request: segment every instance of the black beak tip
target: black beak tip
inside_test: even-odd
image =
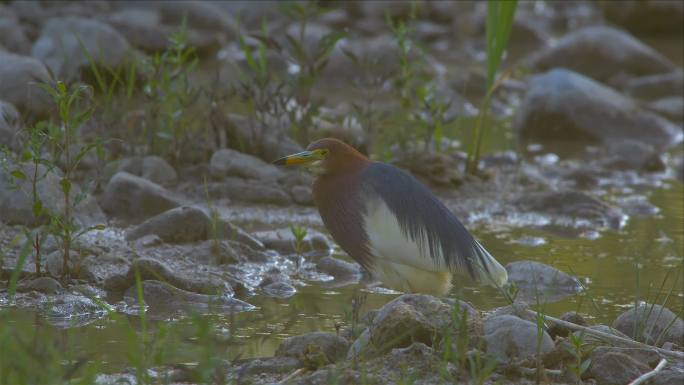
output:
[[[280,158],[273,161],[272,164],[282,166],[282,165],[286,165],[286,157],[282,157],[284,158]]]

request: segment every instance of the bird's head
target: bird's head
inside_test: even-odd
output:
[[[315,175],[325,175],[345,172],[361,168],[368,162],[368,159],[352,147],[337,139],[331,138],[325,138],[316,141],[310,144],[305,151],[280,158],[273,162],[274,164],[287,166],[296,165],[307,166]]]

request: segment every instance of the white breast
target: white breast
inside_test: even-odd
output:
[[[373,255],[381,261],[407,265],[414,268],[431,272],[443,272],[448,270],[444,265],[440,249],[435,261],[431,256],[424,254],[428,253],[427,249],[421,250],[418,243],[403,233],[396,217],[381,199],[373,199],[366,205],[366,214],[364,218],[366,231],[368,236],[370,249]]]

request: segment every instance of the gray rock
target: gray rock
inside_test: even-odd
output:
[[[586,320],[582,316],[576,312],[572,311],[563,314],[560,318],[561,320],[582,326],[587,326]],[[549,335],[555,340],[556,336],[562,337],[566,337],[570,334],[571,330],[565,327],[558,324],[553,323],[548,330]]]
[[[307,186],[295,186],[291,188],[290,193],[294,202],[300,205],[312,206],[314,204],[313,200],[313,196],[311,187]]]
[[[28,281],[24,281],[20,282],[17,286],[17,292],[23,292],[36,291],[48,294],[52,294],[62,290],[62,285],[58,281],[51,277],[39,277]]]
[[[275,353],[275,357],[290,357],[299,359],[303,361],[307,359],[307,355],[314,353],[319,353],[325,356],[327,363],[334,363],[345,358],[349,346],[349,342],[333,333],[325,332],[314,332],[287,338],[280,345]]]
[[[508,305],[494,309],[491,313],[489,313],[487,318],[497,317],[505,315],[510,315],[536,324],[536,316],[529,311],[532,310],[526,302],[522,301],[515,301],[514,305]]]
[[[42,306],[42,310],[49,323],[57,327],[64,328],[78,327],[86,325],[106,315],[108,310],[104,305],[93,300],[79,295],[65,294],[54,298],[54,300],[47,302]]]
[[[538,354],[544,354],[554,349],[554,343],[550,336],[542,329],[541,343],[538,351],[537,346],[538,329],[536,324],[510,315],[502,315],[504,316],[488,317],[484,323],[484,336],[487,346],[487,353],[493,355],[500,362],[509,362],[516,359],[522,359]]]
[[[146,179],[141,178],[125,172],[118,172],[110,180],[101,199],[101,203],[104,210],[112,216],[133,221],[139,221],[158,214],[180,205],[180,202],[165,189],[157,184]]]
[[[430,346],[442,336],[448,334],[452,334],[452,341],[457,341],[458,329],[454,324],[453,314],[455,305],[428,295],[406,294],[395,299],[382,307],[369,328],[370,339],[367,346],[356,346],[359,355],[382,353],[394,348],[410,346],[414,342],[421,342]],[[467,313],[467,328],[470,341],[474,343],[482,334],[482,326],[479,314],[468,304],[464,302],[457,304],[460,308],[459,315],[464,309]]]
[[[602,82],[609,80],[619,73],[635,76],[649,75],[671,71],[675,68],[672,62],[664,56],[646,45],[628,33],[614,28],[603,26],[592,26],[573,31],[562,38],[553,46],[538,53],[532,60],[533,66],[540,70],[548,70],[560,67],[575,71]]]
[[[208,215],[202,210],[198,208],[189,206],[181,206],[169,210],[147,220],[134,228],[126,234],[126,240],[135,240],[145,236],[154,234],[160,237],[164,242],[174,242],[179,243],[190,242],[208,239],[211,224]]]
[[[370,38],[356,39],[344,39],[337,44],[335,48],[331,53],[329,59],[328,64],[325,68],[323,74],[332,81],[344,81],[344,79],[353,79],[359,75],[353,63],[345,53],[345,50],[352,53],[360,58],[366,58],[377,61],[377,65],[370,66],[368,76],[386,76],[395,72],[399,67],[399,48],[392,35],[383,33]],[[413,51],[410,58],[420,60]]]
[[[615,143],[611,143],[607,145],[610,155],[602,162],[604,166],[612,169],[625,170],[641,170],[649,172],[660,172],[665,170],[666,166],[662,157],[662,151],[659,151],[655,146],[635,140],[626,140]]]
[[[255,232],[253,236],[262,243],[267,248],[275,250],[284,253],[289,253],[315,251],[327,251],[331,249],[331,244],[326,236],[319,232],[310,228],[306,229],[306,235],[302,240],[298,251],[296,238],[290,228],[281,228],[279,229]]]
[[[684,365],[670,365],[660,372],[650,379],[649,385],[669,385],[680,384],[684,383]]]
[[[170,45],[170,37],[180,30],[180,24],[164,24],[161,11],[153,8],[141,8],[133,6],[129,8],[123,8],[109,15],[107,19],[108,23],[121,32],[130,44],[136,47],[149,52],[157,52],[166,50]],[[203,53],[216,50],[221,46],[225,39],[223,32],[212,30],[200,30],[193,28],[186,28],[186,41],[188,45]]]
[[[662,149],[673,145],[681,140],[682,135],[674,124],[652,112],[643,110],[632,100],[607,87],[579,74],[563,69],[555,69],[544,74],[533,76],[529,82],[528,90],[514,121],[514,129],[521,142],[537,142],[562,140],[591,143],[607,143],[630,139],[643,142]]]
[[[126,283],[128,286],[136,284],[136,271],[139,272],[141,280],[160,280],[180,289],[198,293],[213,294],[219,294],[223,295],[227,293],[232,295],[232,287],[226,282],[221,279],[203,274],[204,278],[200,280],[198,276],[185,276],[181,273],[170,268],[167,264],[152,258],[143,257],[135,260],[131,265],[126,275]]]
[[[108,165],[112,173],[122,171],[144,178],[161,185],[169,185],[173,184],[177,181],[178,176],[174,168],[165,160],[158,156],[151,155],[142,157],[138,156],[126,158],[120,161]]]
[[[227,136],[228,144],[233,148],[242,152],[249,153],[260,157],[264,159],[276,159],[280,157],[298,152],[303,150],[302,146],[293,141],[285,132],[280,122],[273,122],[273,127],[269,126],[264,126],[241,115],[231,113],[224,115],[219,111],[215,111],[213,118],[217,126],[225,128]],[[280,126],[280,131],[276,130]]]
[[[75,17],[51,18],[44,27],[39,38],[34,44],[32,50],[32,56],[42,61],[61,79],[77,79],[82,69],[87,68],[91,65],[88,56],[92,57],[93,64],[110,68],[116,67],[125,63],[128,59],[130,48],[125,38],[110,26],[97,20]]]
[[[287,282],[277,281],[276,282],[272,282],[262,286],[262,290],[267,296],[277,298],[287,298],[291,297],[296,294],[297,291],[296,288]]]
[[[254,156],[230,149],[222,149],[217,151],[212,155],[209,166],[209,170],[212,177],[218,179],[227,176],[236,176],[248,179],[254,179],[268,181],[274,181],[283,176],[284,174],[280,169]]]
[[[597,336],[581,331],[575,331],[573,334],[578,337],[582,337],[581,338],[584,344],[600,345],[609,343],[609,341],[605,341],[602,337]],[[624,338],[629,338],[628,336],[618,330],[606,325],[601,324],[589,326],[589,329],[595,330],[599,332]]]
[[[240,363],[236,371],[237,377],[241,379],[247,377],[245,376],[257,375],[262,378],[269,374],[276,374],[283,375],[291,373],[302,366],[302,362],[299,359],[290,357],[264,357],[262,358],[256,358],[248,359]],[[273,382],[277,381],[274,377]]]
[[[25,31],[20,22],[14,15],[8,15],[3,11],[0,20],[0,46],[4,46],[8,51],[24,55],[30,53],[31,42],[27,36]]]
[[[644,364],[637,361],[625,354],[614,352],[607,352],[600,355],[594,355],[592,359],[591,364],[588,371],[588,375],[595,379],[600,385],[626,385],[651,369]]]
[[[185,20],[189,28],[198,29],[213,30],[229,36],[234,36],[238,30],[238,25],[231,13],[213,1],[180,0],[171,3],[165,2],[150,1],[144,2],[129,2],[115,5],[121,8],[137,8],[158,10],[161,14],[162,22],[171,25],[179,25]]]
[[[680,36],[684,35],[684,3],[677,1],[662,0],[638,1],[627,1],[617,2],[606,0],[599,2],[600,7],[603,11],[605,18],[612,23],[622,26],[631,31],[644,34],[657,34],[668,33],[674,36]]]
[[[527,301],[531,301],[538,300],[542,302],[552,302],[576,293],[580,291],[581,287],[577,279],[551,266],[541,263],[533,261],[517,261],[506,264],[506,269],[508,273],[508,281],[515,283],[517,288],[519,289],[517,298]]]
[[[420,342],[416,342],[405,348],[392,349],[388,354],[369,357],[362,361],[354,360],[343,363],[339,363],[334,367],[324,367],[308,376],[304,374],[304,380],[299,384],[325,385],[337,382],[343,384],[397,384],[402,382],[398,378],[408,378],[415,384],[433,385],[454,384],[458,375],[455,365],[449,364],[445,365],[443,353]]]
[[[4,146],[12,148],[17,141],[17,136],[21,127],[20,126],[20,118],[19,113],[15,107],[11,104],[0,100],[0,146]]]
[[[671,342],[680,346],[684,346],[684,321],[671,311],[666,308],[656,304],[641,304],[636,309],[632,308],[626,311],[616,318],[613,323],[613,327],[625,334],[633,337],[648,344],[660,346],[667,342]]]
[[[51,105],[50,97],[36,84],[48,82],[50,78],[47,70],[44,64],[33,58],[14,54],[0,50],[0,95],[2,95],[2,99],[12,104],[23,111],[40,116],[44,116],[48,111]]]
[[[266,183],[255,180],[248,180],[236,177],[225,177],[222,182],[214,183],[208,183],[206,187],[211,198],[216,199],[228,198],[235,201],[249,203],[284,205],[292,204],[292,198],[282,187],[274,183]],[[197,192],[205,196],[204,186],[196,186]]]
[[[358,357],[371,347],[371,333],[369,328],[365,328],[361,333],[351,345],[347,353],[346,360],[352,360],[357,357]]]
[[[35,219],[33,213],[32,186],[28,179],[23,180],[10,177],[4,168],[0,167],[0,220],[8,224],[17,224],[31,226],[35,226],[49,222],[49,218],[45,215]],[[56,215],[64,212],[64,198],[60,183],[61,177],[41,165],[38,168],[38,174],[41,178],[37,184],[37,192],[43,204],[43,209],[51,215]],[[74,220],[81,226],[92,226],[105,223],[106,219],[94,198],[87,193],[84,198],[78,203],[73,211]],[[71,202],[75,202],[76,197],[81,193],[81,188],[73,182],[70,194]],[[22,171],[25,176],[30,177],[34,172],[34,168],[29,164],[15,168]],[[15,169],[11,164],[10,171]]]
[[[633,78],[627,80],[622,89],[629,95],[636,98],[649,100],[653,100],[675,96],[684,96],[684,71],[680,70],[666,73]]]
[[[647,108],[673,121],[680,122],[684,121],[684,97],[679,96],[666,97],[668,98],[659,99],[648,104]]]
[[[650,367],[655,367],[660,361],[662,357],[658,352],[652,349],[630,348],[607,346],[599,346],[594,349],[591,352],[592,359],[600,359],[602,355],[610,352],[623,354],[629,356],[636,361],[644,364]]]
[[[159,313],[163,313],[180,311],[199,312],[204,312],[208,311],[217,312],[238,312],[252,310],[254,306],[240,300],[224,295],[210,295],[194,293],[177,288],[167,283],[154,280],[145,280],[141,282],[144,303],[152,312]],[[131,305],[138,305],[138,288],[134,285],[128,289],[124,295],[124,300]]]
[[[596,227],[601,227],[613,229],[618,229],[622,227],[625,218],[623,214],[618,208],[611,206],[604,202],[598,199],[581,192],[575,191],[564,191],[558,192],[550,191],[552,192],[534,193],[529,193],[514,202],[522,210],[575,219],[581,218],[593,222]]]
[[[49,274],[55,277],[62,277],[64,272],[63,271],[64,264],[63,263],[63,254],[62,250],[55,250],[44,257],[45,269]],[[74,270],[75,264],[76,255],[71,254],[70,259],[67,266],[71,274]]]
[[[316,264],[317,271],[333,276],[335,280],[348,281],[358,281],[362,275],[361,267],[356,263],[350,263],[334,257],[327,256],[320,259]]]
[[[218,238],[237,242],[246,246],[255,251],[261,251],[265,249],[263,243],[258,240],[248,233],[239,227],[231,223],[224,219],[219,219],[217,222],[216,230]],[[211,232],[214,229],[210,229],[210,236],[212,236]]]

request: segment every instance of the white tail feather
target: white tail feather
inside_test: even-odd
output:
[[[508,279],[507,271],[479,242],[475,241],[475,252],[477,257],[474,263],[476,277],[475,278],[477,281],[485,283],[495,287],[502,287],[507,283]]]

